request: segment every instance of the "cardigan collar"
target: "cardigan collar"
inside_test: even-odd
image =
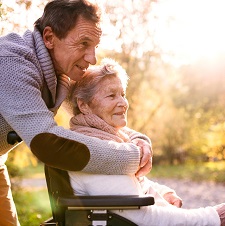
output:
[[[33,34],[35,50],[36,54],[38,59],[48,88],[51,93],[53,103],[55,103],[56,99],[56,95],[57,79],[53,65],[50,55],[47,49],[44,44],[43,39],[40,32],[39,32],[37,28],[34,28]]]
[[[53,111],[57,110],[63,101],[66,97],[69,91],[70,82],[68,76],[64,75],[60,75],[56,76],[56,75],[52,61],[49,53],[43,41],[42,35],[41,34],[36,27],[35,29],[34,27],[33,35],[35,52],[40,64],[44,78],[46,82],[47,87],[51,94],[53,105],[49,110]]]

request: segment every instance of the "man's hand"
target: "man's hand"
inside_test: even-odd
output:
[[[176,193],[172,192],[167,192],[169,193],[164,194],[163,198],[169,203],[172,205],[173,205],[179,208],[182,206],[182,200],[179,196],[178,197]]]
[[[139,177],[144,176],[149,173],[152,168],[152,159],[153,153],[151,145],[146,141],[138,138],[137,138],[132,141],[132,142],[139,147],[140,151],[140,165],[139,169],[136,174],[136,177]]]

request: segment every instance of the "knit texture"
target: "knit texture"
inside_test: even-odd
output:
[[[96,115],[94,114],[89,114],[85,115],[83,114],[79,114],[71,118],[70,123],[70,129],[77,132],[84,134],[89,136],[96,137],[103,140],[112,140],[120,143],[123,142],[131,142],[131,141],[127,133],[125,128],[120,129],[116,129],[116,128],[111,126],[103,120]]]
[[[140,156],[137,147],[130,143],[123,143],[119,144],[112,141],[103,141],[96,138],[92,138],[72,131],[67,130],[57,125],[54,120],[54,116],[69,91],[69,81],[66,75],[56,76],[50,56],[44,44],[40,33],[36,29],[32,32],[27,30],[23,36],[13,33],[0,38],[0,109],[0,155],[2,155],[15,146],[7,144],[7,136],[8,132],[13,130],[17,132],[18,134],[29,147],[32,140],[36,135],[44,132],[56,134],[56,135],[83,143],[88,147],[91,156],[90,160],[84,169],[85,172],[103,173],[110,174],[131,174],[136,172],[138,168]],[[66,150],[63,145],[60,149],[60,153],[67,152],[71,152],[71,157],[66,161],[77,164],[72,154],[74,150]],[[55,153],[52,154],[52,158],[62,158],[55,149]],[[47,164],[50,156],[46,155],[46,159],[44,157],[40,160]],[[141,134],[140,134],[140,138],[149,139]],[[43,149],[39,152],[49,152]],[[60,165],[55,165],[55,167],[60,167]]]
[[[175,207],[169,204],[161,197],[160,193],[164,194],[167,192],[174,191],[167,187],[150,181],[146,177],[143,183],[139,183],[135,176],[119,175],[102,175],[86,174],[82,172],[69,172],[70,179],[72,188],[73,188],[75,193],[81,195],[139,195],[150,194],[154,195],[155,200],[155,204],[152,206],[143,207],[139,210],[113,211],[130,220],[140,226],[150,226],[148,225],[163,226],[220,226],[220,221],[217,212],[211,207],[194,209],[190,210]],[[80,114],[73,117],[70,122],[71,129],[92,136],[98,137],[101,139],[112,139],[118,142],[125,142],[130,140],[129,135],[129,128],[125,127],[119,130],[111,126],[94,114],[86,115]],[[143,187],[149,187],[146,189]]]

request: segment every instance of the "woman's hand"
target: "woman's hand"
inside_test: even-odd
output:
[[[144,176],[149,173],[152,168],[152,159],[153,153],[151,144],[150,144],[146,141],[139,138],[137,138],[131,141],[140,148],[140,165],[139,169],[136,174],[136,177],[139,177]]]
[[[216,209],[216,210],[220,218],[221,222],[221,226],[225,226],[225,203],[220,204],[213,207]]]
[[[164,193],[163,197],[166,201],[172,205],[173,205],[179,208],[182,206],[182,199],[174,192],[169,192],[165,194]]]

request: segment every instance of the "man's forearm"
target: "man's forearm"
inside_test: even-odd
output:
[[[72,171],[80,171],[80,170],[91,173],[110,174],[133,174],[137,171],[140,159],[139,152],[137,148],[134,144],[120,143],[113,142],[109,141],[105,141],[95,138],[90,138],[90,137],[73,132],[67,131],[69,134],[73,135],[73,139],[69,139],[61,137],[51,133],[42,133],[35,136],[31,142],[31,151],[42,161],[46,164],[59,168]],[[79,140],[79,142],[73,140]]]

